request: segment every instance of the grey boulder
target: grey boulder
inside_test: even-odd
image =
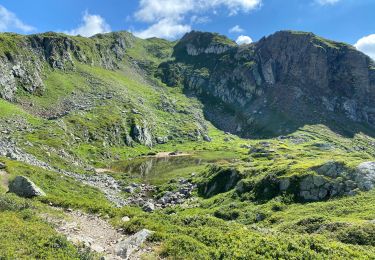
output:
[[[9,192],[13,193],[21,197],[29,198],[39,196],[46,196],[46,194],[29,179],[27,177],[21,176],[17,176],[9,185]]]
[[[117,256],[120,256],[121,258],[128,259],[131,254],[135,251],[138,250],[141,245],[146,241],[148,237],[154,233],[155,232],[145,229],[144,229],[140,231],[131,236],[124,240],[119,242],[116,248],[116,252]]]
[[[357,182],[359,189],[367,191],[373,189],[375,184],[375,162],[363,162],[357,166],[355,180]]]

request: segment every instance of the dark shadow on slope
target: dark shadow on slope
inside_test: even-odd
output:
[[[268,139],[291,134],[307,125],[324,125],[334,132],[344,137],[353,138],[356,134],[361,133],[371,137],[375,137],[375,127],[365,123],[360,123],[352,121],[344,115],[337,113],[319,114],[314,112],[314,108],[311,108],[311,111],[302,111],[297,114],[284,112],[279,110],[266,107],[261,110],[256,112],[249,109],[240,111],[214,98],[206,96],[198,96],[204,106],[203,110],[205,118],[213,124],[217,128],[223,131],[245,138],[253,138]],[[194,96],[190,93],[186,93],[187,96]]]

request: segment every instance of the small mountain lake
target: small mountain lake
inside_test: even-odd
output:
[[[116,172],[122,172],[128,177],[136,179],[140,179],[144,182],[154,184],[160,184],[172,179],[182,177],[188,177],[192,174],[204,170],[207,165],[220,162],[229,162],[235,159],[236,155],[232,153],[230,154],[223,152],[202,152],[194,154],[181,156],[151,157],[145,157],[137,158],[125,161],[120,161],[115,163],[110,167]]]

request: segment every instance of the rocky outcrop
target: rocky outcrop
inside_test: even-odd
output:
[[[49,67],[53,69],[64,70],[75,70],[75,61],[87,64],[101,66],[107,69],[115,69],[119,68],[119,63],[124,59],[126,49],[132,46],[135,37],[129,33],[125,32],[119,32],[103,35],[99,34],[89,39],[85,39],[81,37],[74,37],[50,32],[48,33],[24,36],[12,34],[7,34],[0,35],[1,40],[0,47],[0,97],[13,102],[17,88],[21,88],[30,93],[35,94],[42,94],[45,88],[42,78],[42,71]]]
[[[273,178],[267,177],[262,180],[263,185],[255,185],[255,187],[260,186],[264,187],[264,189],[258,189],[256,196],[259,198],[269,194],[270,188],[272,191],[272,195],[267,197],[269,199],[284,192],[294,194],[296,198],[305,201],[320,201],[335,197],[346,196],[352,196],[357,194],[362,191],[363,192],[373,189],[375,184],[375,162],[363,162],[354,169],[348,168],[343,163],[332,161],[330,161],[320,166],[309,169],[315,173],[304,175],[296,175],[289,177]],[[247,190],[242,186],[236,189],[241,193]]]
[[[154,232],[146,229],[144,229],[140,231],[131,236],[124,240],[119,242],[116,248],[116,255],[122,258],[123,259],[128,259],[131,254],[136,250],[138,249],[146,242],[147,238],[151,236]]]
[[[9,101],[13,101],[17,86],[21,86],[25,90],[30,93],[43,92],[44,86],[40,74],[42,68],[40,62],[34,62],[28,59],[28,57],[22,56],[12,56],[9,53],[8,56],[0,58],[0,97]]]
[[[203,178],[202,182],[198,183],[198,190],[199,194],[205,197],[211,197],[217,194],[229,191],[229,190],[233,189],[241,178],[240,173],[236,169],[228,168],[230,169],[213,166],[207,172],[203,174],[202,178]]]
[[[327,40],[310,33],[281,31],[250,45],[234,46],[222,36],[206,33],[192,32],[183,37],[174,50],[175,61],[161,64],[159,69],[162,81],[171,86],[182,85],[187,93],[197,95],[206,105],[206,116],[221,129],[247,137],[252,136],[266,137],[290,133],[302,125],[322,123],[336,130],[343,129],[352,132],[362,125],[371,125],[375,130],[375,73],[373,60],[349,45]],[[349,122],[357,127],[347,127]],[[212,48],[219,44],[221,48]]]
[[[359,189],[364,190],[370,190],[374,188],[375,182],[375,162],[365,162],[363,163],[362,163],[357,167],[355,177],[354,175],[354,180],[357,184]]]
[[[22,197],[29,198],[39,196],[45,196],[46,194],[29,179],[27,177],[21,176],[17,176],[14,180],[10,182],[9,187],[9,192],[10,192]]]
[[[147,125],[144,121],[143,126],[137,125],[139,124],[133,124],[131,131],[131,135],[132,139],[139,143],[150,147],[153,146],[153,138],[149,129],[147,126]]]
[[[211,54],[216,54],[216,55],[224,53],[232,47],[236,45],[234,42],[223,36],[218,34],[212,33],[207,33],[194,31],[185,35],[179,42],[175,47],[175,55],[181,58],[186,58],[186,55],[191,56],[197,56]]]

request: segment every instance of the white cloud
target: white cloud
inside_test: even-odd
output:
[[[238,45],[249,44],[253,42],[253,41],[249,36],[241,35],[237,38],[236,42]]]
[[[316,3],[322,5],[333,5],[339,2],[340,1],[342,0],[315,0]]]
[[[371,34],[371,35],[366,36],[358,40],[356,44],[354,46],[359,50],[363,52],[375,60],[375,34]]]
[[[89,37],[99,33],[103,33],[110,32],[111,28],[110,27],[102,17],[98,15],[94,15],[90,14],[86,11],[83,16],[82,20],[82,24],[77,28],[69,31],[64,32],[70,35],[80,35],[85,37]]]
[[[170,0],[140,0],[139,8],[134,17],[139,21],[151,24],[146,30],[137,32],[139,36],[155,36],[160,37],[161,34],[159,30],[153,31],[152,28],[156,29],[163,28],[169,29],[169,33],[163,33],[172,39],[178,37],[194,24],[203,21],[199,18],[203,14],[209,12],[216,12],[217,9],[223,7],[228,13],[228,15],[234,15],[240,12],[248,12],[260,6],[262,1],[263,0],[213,0],[209,1],[203,0],[186,0],[182,1]]]
[[[181,35],[190,31],[191,31],[191,27],[188,25],[180,24],[173,21],[169,19],[163,19],[152,25],[148,28],[142,31],[137,31],[132,33],[138,37],[143,38],[148,38],[155,37],[171,39],[175,37],[177,35]]]
[[[239,25],[236,25],[230,29],[229,32],[230,33],[240,33],[244,32],[244,28],[243,30]]]
[[[29,32],[37,30],[33,27],[22,22],[15,14],[11,12],[7,9],[4,6],[0,5],[0,31],[19,30],[20,30],[24,32]]]

